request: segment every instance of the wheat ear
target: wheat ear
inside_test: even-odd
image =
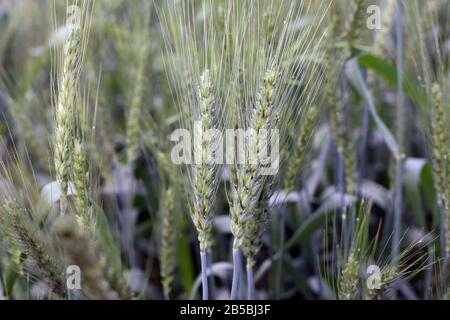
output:
[[[200,245],[200,253],[205,254],[209,246],[212,223],[212,207],[214,203],[215,190],[217,187],[217,169],[215,165],[209,164],[209,158],[208,151],[213,150],[214,139],[203,134],[199,143],[201,149],[200,164],[193,165],[193,172],[192,176],[193,180],[194,200],[193,221],[198,233],[198,238]],[[205,70],[201,77],[201,81],[198,93],[200,104],[200,120],[202,127],[201,129],[204,134],[206,130],[217,128],[217,121],[214,103],[214,97],[209,70]]]
[[[450,151],[446,119],[441,89],[436,82],[432,87],[433,106],[432,111],[432,166],[434,183],[438,196],[438,200],[440,208],[444,213],[444,227],[446,238],[446,257],[449,257],[450,251],[450,227],[449,223],[450,219],[450,192],[448,188],[449,161]]]
[[[250,152],[246,156],[248,164],[241,167],[237,166],[233,177],[235,188],[235,196],[231,205],[230,211],[231,221],[231,230],[234,236],[233,251],[233,260],[234,270],[231,294],[231,299],[236,299],[239,278],[240,258],[240,249],[243,248],[248,261],[248,274],[252,279],[252,270],[255,252],[259,238],[259,233],[263,231],[265,220],[262,216],[267,212],[261,209],[258,213],[260,219],[255,219],[255,210],[257,207],[259,198],[264,187],[265,177],[261,175],[259,171],[260,167],[256,156],[260,154],[260,150],[263,150],[264,144],[268,143],[267,139],[262,139],[261,134],[262,130],[269,130],[274,120],[273,108],[273,104],[276,82],[276,72],[272,70],[268,70],[264,77],[263,84],[258,95],[257,101],[248,127],[253,130],[254,137],[248,143],[247,147]],[[252,289],[253,283],[249,287],[249,294],[253,295]]]
[[[139,136],[140,128],[139,121],[141,114],[141,107],[144,89],[144,78],[146,62],[147,52],[146,47],[140,49],[138,60],[138,67],[136,73],[136,77],[133,96],[131,106],[128,117],[127,124],[127,157],[128,161],[132,161],[135,157],[139,144]]]
[[[78,78],[80,62],[81,36],[80,30],[75,28],[70,30],[65,43],[64,50],[63,72],[59,87],[58,100],[56,110],[55,140],[54,143],[54,159],[56,176],[56,180],[61,191],[60,202],[61,214],[63,215],[67,212],[68,206],[68,202],[67,198],[70,175],[70,168],[72,160],[74,145],[74,131],[75,121],[74,116],[76,100],[76,95]]]
[[[200,119],[202,133],[197,146],[200,152],[200,163],[192,166],[192,178],[194,198],[194,203],[192,215],[193,222],[197,231],[202,263],[203,291],[203,295],[204,299],[208,299],[208,284],[206,271],[207,267],[207,252],[211,243],[212,221],[212,210],[215,200],[216,190],[218,185],[217,170],[217,165],[210,164],[211,160],[209,153],[215,148],[215,144],[214,137],[206,137],[206,130],[217,129],[217,119],[214,94],[210,76],[210,72],[206,68],[201,77],[198,92]]]
[[[333,134],[338,151],[342,157],[344,162],[346,185],[346,190],[350,195],[355,191],[356,185],[356,165],[353,154],[351,138],[348,134],[348,129],[346,125],[346,121],[344,104],[340,95],[336,93],[336,86],[338,77],[336,69],[333,73],[329,73],[331,78],[326,89],[328,113],[329,117],[331,130]],[[331,56],[326,59],[331,63]]]
[[[82,290],[86,294],[88,298],[93,299],[105,300],[118,299],[119,295],[112,287],[106,274],[103,262],[95,241],[89,238],[87,234],[80,228],[76,219],[71,215],[67,215],[58,218],[54,225],[54,232],[58,235],[59,243],[64,250],[66,261],[68,265],[77,265],[82,270],[83,280]]]
[[[247,155],[247,164],[241,167],[237,167],[237,181],[236,196],[234,200],[230,211],[231,215],[231,230],[236,241],[235,248],[238,249],[243,245],[245,233],[244,228],[245,221],[250,219],[258,200],[265,178],[260,173],[256,157],[263,148],[262,144],[267,142],[260,138],[260,132],[264,129],[268,130],[273,117],[273,101],[276,75],[274,71],[267,71],[264,77],[263,85],[260,91],[258,99],[251,118],[249,128],[254,129],[254,138],[248,143],[254,146],[248,145],[247,147],[252,153]]]
[[[284,188],[286,195],[292,191],[295,187],[295,180],[301,164],[303,158],[307,148],[315,126],[318,116],[318,107],[313,106],[308,108],[303,125],[300,130],[295,148],[294,154],[288,166],[287,172],[285,180]]]
[[[36,236],[26,219],[28,214],[25,209],[18,204],[16,200],[6,197],[0,213],[0,220],[3,225],[7,225],[12,238],[15,238],[15,243],[21,251],[25,253],[35,266],[44,279],[49,288],[57,297],[62,298],[66,297],[66,290],[64,278],[62,270],[60,268],[45,250],[43,244]]]
[[[173,273],[174,273],[176,261],[175,260],[176,234],[173,230],[173,226],[175,225],[174,206],[174,197],[172,189],[169,187],[166,192],[163,205],[162,216],[162,225],[161,248],[161,280],[165,297],[168,299],[172,290],[172,285],[174,277]]]
[[[351,194],[354,193],[356,186],[356,172],[357,174],[356,162],[352,151],[353,149],[351,138],[348,133],[348,128],[346,124],[346,120],[345,107],[341,91],[339,85],[343,63],[347,57],[348,52],[341,52],[333,47],[335,44],[329,44],[328,50],[325,60],[325,68],[328,80],[325,90],[326,101],[331,130],[339,153],[342,156],[344,163],[346,182],[346,191]],[[331,34],[333,34],[337,23],[336,18],[334,18],[331,27]]]
[[[351,55],[351,51],[355,43],[361,35],[361,30],[364,30],[365,26],[364,27],[365,8],[364,3],[365,5],[365,0],[356,0],[352,2],[352,16],[350,20],[347,24],[345,32],[345,37],[347,46],[346,51],[346,55],[349,56]]]

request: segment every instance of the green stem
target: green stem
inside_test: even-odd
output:
[[[230,300],[236,300],[237,298],[239,280],[240,276],[241,260],[241,255],[240,251],[241,250],[236,247],[237,242],[235,238],[233,245],[233,272],[232,287],[230,296]]]

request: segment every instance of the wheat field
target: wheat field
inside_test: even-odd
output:
[[[243,0],[0,0],[0,300],[413,300],[450,300],[450,0]]]

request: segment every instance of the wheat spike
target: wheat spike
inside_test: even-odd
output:
[[[36,267],[38,272],[44,279],[50,290],[59,298],[64,298],[66,295],[66,290],[63,272],[60,267],[46,251],[43,244],[32,229],[27,219],[28,214],[25,209],[18,204],[17,201],[7,196],[2,206],[0,216],[0,222],[8,228],[8,232],[11,234],[10,238],[15,240],[15,245],[20,251],[24,252]]]
[[[268,141],[261,139],[261,130],[270,130],[273,119],[273,100],[275,88],[276,74],[274,71],[270,70],[265,74],[262,86],[260,90],[257,102],[250,120],[249,128],[254,129],[254,138],[249,143],[248,150],[252,150],[247,155],[247,160],[248,164],[237,168],[237,183],[236,196],[230,209],[231,221],[231,230],[236,240],[235,244],[238,248],[242,246],[245,234],[245,225],[247,220],[251,219],[258,201],[259,197],[265,178],[259,173],[260,165],[256,157],[265,146],[262,145]]]
[[[198,90],[201,128],[203,134],[199,143],[201,155],[200,156],[201,163],[193,165],[193,170],[192,174],[194,195],[194,209],[192,215],[193,221],[198,233],[198,238],[200,245],[200,250],[202,254],[206,254],[206,252],[209,247],[212,228],[212,208],[214,203],[215,193],[218,184],[217,173],[217,166],[210,163],[210,156],[208,153],[214,150],[214,137],[207,137],[204,131],[217,128],[217,117],[214,103],[215,103],[212,85],[209,70],[205,70],[201,77],[200,86]]]
[[[442,93],[439,85],[436,82],[432,87],[433,108],[432,109],[432,129],[432,166],[434,183],[437,191],[439,206],[444,212],[444,221],[446,240],[446,255],[450,254],[450,192],[448,188],[449,160],[450,151],[445,112],[443,102]]]
[[[141,114],[141,108],[144,91],[144,85],[145,71],[147,52],[146,47],[140,49],[138,60],[138,67],[136,71],[136,77],[132,101],[131,106],[128,117],[127,126],[127,157],[128,161],[132,161],[135,157],[135,155],[139,145],[139,136],[140,128],[139,121]]]
[[[311,137],[317,120],[318,114],[318,107],[313,106],[308,108],[303,125],[300,129],[296,144],[294,153],[289,163],[285,180],[284,188],[286,195],[294,189],[295,185],[294,185],[300,165],[306,151],[309,141]]]
[[[174,273],[176,263],[175,258],[176,233],[172,231],[175,224],[174,205],[174,197],[172,189],[169,187],[166,192],[163,205],[162,216],[162,224],[161,247],[161,276],[164,293],[168,298],[172,290],[172,285],[174,277],[173,273]]]
[[[64,50],[62,77],[59,86],[58,100],[56,110],[56,116],[54,150],[54,162],[55,166],[56,180],[61,191],[60,204],[62,216],[67,213],[68,205],[67,197],[70,172],[74,147],[74,129],[75,123],[74,116],[76,100],[76,95],[78,78],[80,63],[81,35],[80,30],[74,28],[70,30],[65,43]]]

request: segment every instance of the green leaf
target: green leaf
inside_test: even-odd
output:
[[[361,197],[368,200],[379,207],[384,209],[388,209],[391,203],[391,199],[390,192],[383,186],[377,183],[370,180],[363,180],[361,184],[360,193]]]
[[[374,101],[373,97],[366,84],[362,76],[361,71],[359,67],[356,63],[356,59],[352,59],[347,63],[348,65],[347,75],[350,81],[354,87],[365,101],[374,121],[382,136],[386,144],[394,156],[399,156],[399,149],[396,141],[393,135],[383,121],[377,112]]]
[[[421,174],[423,169],[426,164],[426,159],[406,158],[404,165],[404,184],[406,193],[406,200],[410,205],[417,222],[421,227],[425,226],[425,222],[423,206],[420,192],[421,182]]]
[[[194,277],[194,268],[191,253],[191,248],[189,242],[189,240],[187,236],[188,232],[180,232],[177,241],[177,249],[176,253],[177,257],[178,270],[180,274],[181,284],[185,293],[189,293],[191,290],[195,280]]]
[[[289,240],[285,244],[285,250],[288,251],[300,242],[304,241],[314,232],[320,228],[325,226],[330,220],[334,218],[335,213],[354,204],[356,200],[354,196],[347,194],[342,194],[337,192],[330,187],[329,189],[324,191],[325,196],[324,203],[302,223]]]
[[[19,276],[18,268],[21,268],[15,262],[11,261],[8,265],[5,271],[4,288],[5,294],[8,298],[11,297],[15,283]],[[25,259],[25,254],[21,252],[21,259]]]
[[[439,226],[439,212],[436,206],[436,193],[432,178],[432,170],[430,165],[426,159],[418,158],[406,158],[404,165],[405,172],[404,177],[404,183],[406,194],[406,199],[409,203],[413,211],[413,213],[418,224],[422,227],[426,227],[425,216],[425,208],[432,212],[435,226]]]
[[[106,254],[108,258],[108,261],[117,272],[123,273],[120,249],[114,236],[107,218],[102,208],[95,203],[93,206],[93,211],[95,215],[96,221],[96,226],[99,243],[102,249]]]
[[[359,65],[368,69],[369,69],[385,80],[389,85],[396,86],[397,84],[397,72],[395,66],[387,62],[380,57],[368,54],[358,57],[358,61]],[[427,100],[426,95],[423,89],[418,86],[408,79],[404,79],[404,87],[403,89],[406,95],[414,101],[418,105],[422,107],[427,107]]]
[[[306,299],[312,299],[313,297],[313,292],[310,287],[307,280],[303,275],[293,264],[290,258],[286,257],[284,259],[284,268],[287,273],[292,277],[292,279],[296,286]]]

